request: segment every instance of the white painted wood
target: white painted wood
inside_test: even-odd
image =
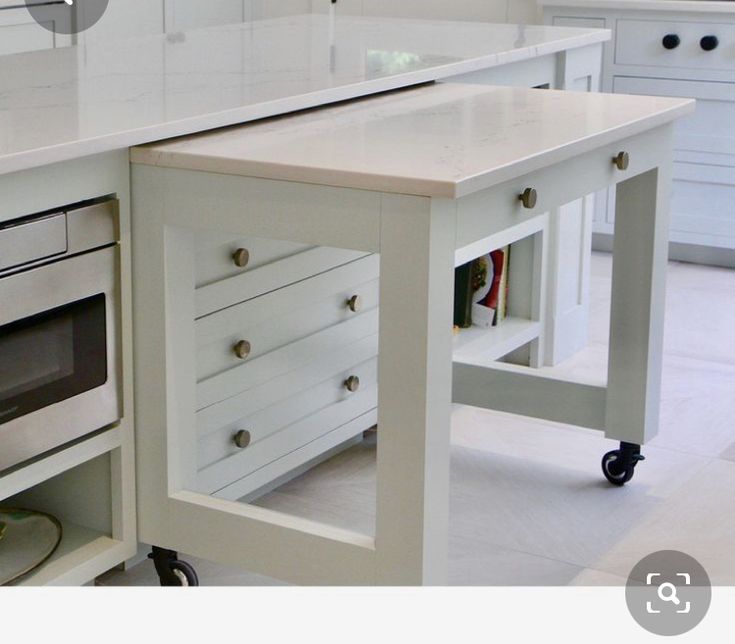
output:
[[[226,233],[211,231],[200,231],[196,237],[196,287],[200,288],[253,270],[310,249],[308,245],[249,237],[235,236]],[[233,254],[241,247],[249,251],[249,260],[246,267],[238,267],[234,261]]]
[[[362,441],[362,433],[365,427],[372,428],[377,424],[377,408],[362,416],[356,418],[332,431],[322,435],[313,441],[262,467],[213,494],[218,498],[246,502],[251,498],[256,498],[276,488],[295,477],[307,471],[312,467],[349,447]]]
[[[306,250],[282,258],[275,263],[242,271],[241,273],[199,288],[196,294],[196,313],[199,318],[232,305],[273,291],[303,279],[307,276],[315,275],[363,257],[366,253],[329,247],[310,247],[303,245]]]
[[[735,239],[732,228],[732,214],[735,210],[735,158],[730,135],[735,78],[732,53],[726,44],[735,32],[735,16],[731,2],[696,2],[657,0],[653,2],[609,0],[543,0],[545,22],[549,24],[591,26],[595,23],[613,29],[613,42],[605,47],[602,84],[605,91],[639,94],[691,96],[701,100],[696,114],[683,120],[676,126],[674,182],[670,238],[670,258],[735,266]],[[608,197],[600,196],[596,205],[593,242],[597,248],[610,250],[614,228],[615,201],[612,192]],[[707,53],[700,48],[700,38],[709,34],[718,35],[721,45],[713,51]],[[661,43],[667,33],[676,33],[681,39],[680,47],[666,50]]]
[[[292,452],[351,422],[377,407],[376,361],[372,360],[361,365],[356,365],[330,381],[325,388],[315,387],[289,400],[246,418],[206,437],[198,446],[199,464],[201,468],[198,472],[196,490],[205,493],[215,493],[261,468],[288,456]],[[238,449],[233,440],[235,433],[242,429],[252,432],[252,442],[246,449]],[[350,395],[345,394],[343,385],[345,378],[354,375],[360,378],[360,391]],[[295,405],[304,399],[314,404],[314,395],[319,397],[316,405],[303,405],[299,410]],[[356,435],[367,429],[370,425],[364,425],[354,429]],[[311,408],[324,404],[322,409]]]
[[[456,236],[456,205],[450,202],[386,195],[383,199],[381,223],[381,285],[378,423],[376,545],[377,583],[382,584],[411,585],[420,584],[433,585],[446,583],[449,488],[449,444],[452,335],[452,299],[454,275],[454,248]]]
[[[242,401],[237,395],[276,378],[289,375],[288,385],[299,389],[319,376],[320,369],[330,368],[331,363],[346,366],[344,360],[357,362],[374,354],[375,350],[369,339],[377,330],[377,311],[373,310],[351,321],[344,322],[333,329],[327,329],[312,336],[282,347],[237,369],[213,377],[200,383],[197,387],[197,408],[201,409],[200,418],[220,418],[206,422],[222,423],[221,415],[236,414],[241,409]],[[344,354],[336,356],[332,354],[333,347],[341,347]],[[229,400],[222,405],[214,407],[216,403]]]
[[[0,500],[5,499],[41,483],[78,465],[119,447],[121,443],[119,427],[115,427],[66,449],[46,456],[22,468],[3,474],[0,478]]]
[[[240,303],[199,319],[197,323],[197,380],[201,380],[242,365],[273,350],[355,317],[376,307],[378,302],[377,284],[378,270],[378,258],[369,256],[289,286],[271,291],[265,295]],[[251,343],[251,350],[246,361],[234,354],[233,347],[241,339]],[[354,294],[361,298],[362,309],[353,313],[348,306],[348,301]]]
[[[654,195],[664,189],[671,150],[671,126],[656,118],[636,116],[613,132],[600,122],[581,149],[570,142],[538,168],[527,164],[527,155],[509,163],[481,197],[469,195],[458,200],[376,192],[378,204],[364,200],[367,190],[287,183],[178,168],[134,167],[136,208],[136,274],[142,277],[136,302],[139,372],[139,416],[144,424],[138,456],[141,484],[149,492],[140,498],[141,540],[294,581],[313,583],[431,584],[445,581],[449,472],[449,429],[452,381],[452,292],[459,231],[466,246],[506,235],[493,220],[497,216],[517,235],[535,228],[533,243],[521,242],[521,260],[534,266],[523,275],[533,294],[517,303],[530,319],[543,320],[543,240],[548,218],[543,214],[610,184],[626,180],[619,219],[627,219],[622,237],[638,235],[637,245],[617,246],[611,348],[626,358],[635,353],[636,377],[623,382],[623,362],[611,357],[610,387],[561,381],[531,369],[511,365],[473,366],[468,381],[500,385],[463,391],[455,386],[457,400],[485,406],[513,404],[519,410],[605,429],[610,437],[641,442],[653,431],[660,353],[656,338],[662,314],[661,277],[666,261],[661,234],[667,224],[656,213],[666,205]],[[367,223],[377,225],[380,274],[377,525],[374,539],[257,508],[194,493],[196,465],[195,363],[183,347],[195,345],[194,230],[207,226],[242,234],[254,226],[259,236],[317,244],[339,235],[358,246],[353,230]],[[258,206],[276,193],[276,185],[299,196],[303,208],[285,207],[267,222]],[[319,200],[346,203],[339,217],[314,217],[304,227],[304,214],[316,209]],[[614,98],[579,94],[573,100],[588,104],[596,117],[611,110]],[[523,210],[517,195],[529,185],[539,190],[539,204],[518,220],[511,219]],[[185,186],[193,184],[213,201],[206,224],[196,218],[201,205]],[[263,417],[273,427],[293,417],[287,408],[268,410]],[[631,165],[625,173],[616,169],[611,159],[621,149],[631,152]],[[527,105],[550,94],[526,90],[519,104]],[[245,482],[223,493],[230,499],[238,488],[246,494],[255,487]],[[632,306],[637,312],[619,324],[615,315]],[[514,388],[515,397],[492,398],[506,388]],[[248,473],[238,465],[223,480]],[[635,269],[644,274],[636,288],[631,288]],[[233,403],[230,422],[238,423],[238,405]],[[231,212],[244,198],[253,207]],[[289,164],[288,154],[300,154],[293,146],[278,163]],[[475,216],[482,204],[488,205],[486,219]],[[371,120],[373,138],[379,136],[379,127]],[[662,172],[661,184],[649,177]],[[464,198],[476,208],[461,208]],[[211,424],[217,435],[220,420]],[[353,196],[359,207],[348,207]],[[424,158],[424,148],[412,152]],[[567,404],[578,397],[581,406]]]
[[[545,374],[539,371],[505,363],[492,362],[479,357],[474,360],[464,359],[453,363],[453,402],[501,411],[599,430],[605,430],[606,391],[605,386],[567,380]]]
[[[658,168],[620,183],[617,190],[617,213],[615,227],[611,320],[605,436],[634,443],[643,443],[653,438],[658,430],[664,326],[666,263],[668,255],[668,222],[671,175],[671,164],[663,161]]]

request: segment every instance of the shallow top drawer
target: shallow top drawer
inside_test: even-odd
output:
[[[686,69],[735,71],[735,23],[661,21],[647,20],[619,20],[617,24],[615,52],[615,63],[621,65],[677,68]]]

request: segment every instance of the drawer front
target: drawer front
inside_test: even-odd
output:
[[[698,154],[697,162],[735,166],[735,84],[712,82],[684,81],[645,78],[615,77],[614,86],[614,93],[639,94],[678,97],[688,97],[697,99],[696,112],[678,121],[676,125],[675,148],[679,153]]]
[[[196,242],[195,276],[197,289],[196,294],[196,316],[200,317],[294,283],[367,255],[363,252],[325,247],[314,247],[297,243],[248,237],[235,237],[226,234],[205,232],[198,235]]]
[[[373,354],[368,359],[349,366],[344,365],[345,352],[335,352],[333,358],[310,368],[313,382],[300,392],[292,395],[288,376],[263,385],[240,397],[240,414],[214,429],[212,423],[222,421],[216,415],[199,412],[197,419],[199,438],[197,458],[198,462],[198,491],[212,493],[297,450],[376,408],[377,404],[377,335],[361,344],[349,357]],[[359,390],[352,392],[347,390],[345,380],[356,376],[360,380]],[[235,438],[243,430],[248,432],[249,443],[244,447],[237,445]]]
[[[735,22],[691,22],[648,20],[618,20],[617,25],[615,51],[615,63],[621,65],[675,68],[697,70],[714,70],[732,71],[735,66]],[[714,49],[707,51],[702,47],[702,39],[714,36],[718,42]],[[675,48],[667,49],[663,40],[668,36],[677,36],[679,43]]]
[[[343,346],[377,331],[378,281],[379,258],[373,255],[290,286],[202,318],[196,321],[197,353],[198,409],[206,407],[290,370],[318,359],[334,346]],[[356,296],[359,302],[352,309],[349,304]]]

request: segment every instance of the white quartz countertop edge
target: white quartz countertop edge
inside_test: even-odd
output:
[[[589,136],[581,137],[574,142],[546,149],[508,163],[500,164],[456,181],[450,181],[421,177],[346,170],[335,167],[308,167],[295,163],[240,159],[225,159],[202,154],[161,150],[155,146],[131,149],[131,163],[177,169],[293,182],[437,198],[457,199],[569,159],[614,142],[664,125],[695,111],[695,100],[681,100],[665,110]]]
[[[547,43],[440,65],[434,67],[317,91],[239,107],[222,111],[202,114],[183,119],[115,132],[92,138],[84,138],[0,156],[0,175],[126,148],[147,143],[242,123],[400,88],[503,65],[607,41],[610,37],[610,30],[590,30],[589,32]]]
[[[735,14],[735,2],[727,1],[685,0],[538,0],[540,5],[570,8],[585,8],[602,10],[609,9],[636,10],[682,12]]]

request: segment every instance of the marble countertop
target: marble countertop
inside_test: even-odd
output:
[[[647,10],[677,12],[690,12],[735,14],[735,1],[723,0],[718,1],[702,0],[538,0],[539,4],[551,6],[605,9]]]
[[[694,111],[694,100],[682,99],[566,92],[456,84],[441,84],[409,89],[282,118],[249,124],[131,149],[132,163],[363,189],[455,199],[662,124]]]
[[[105,45],[72,47],[0,57],[0,174],[280,114],[540,56],[608,40],[609,31],[555,27],[349,17],[330,18],[323,15],[304,15],[190,31],[185,33],[118,40]]]

